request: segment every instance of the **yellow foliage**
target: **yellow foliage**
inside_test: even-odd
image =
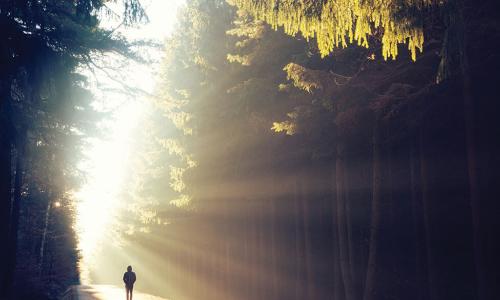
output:
[[[186,170],[185,168],[170,166],[170,178],[171,180],[170,185],[173,190],[177,192],[182,192],[186,187],[185,183],[183,180],[183,175]]]
[[[177,128],[183,130],[184,134],[187,135],[191,135],[193,134],[193,130],[192,128],[188,126],[188,124],[191,119],[191,114],[188,113],[183,111],[178,111],[180,112],[172,112],[168,113],[168,116],[175,126]]]
[[[191,155],[187,154],[185,149],[178,140],[170,139],[157,139],[158,143],[168,150],[169,154],[179,156],[186,165],[183,167],[179,167],[170,165],[170,181],[169,186],[175,191],[179,193],[183,192],[186,188],[186,184],[183,177],[185,172],[189,169],[196,167],[196,162],[193,160]],[[179,205],[179,206],[188,203],[190,198],[186,195],[181,195],[180,199],[172,200],[172,204]]]
[[[311,94],[314,90],[320,90],[324,88],[321,83],[320,76],[317,72],[313,71],[307,69],[302,66],[295,63],[290,63],[285,66],[283,70],[287,73],[287,79],[293,81],[294,86],[298,88],[306,91]]]
[[[368,38],[376,33],[378,28],[382,30],[382,55],[385,59],[398,57],[398,44],[407,44],[413,60],[416,60],[417,52],[423,50],[424,37],[422,25],[423,9],[432,4],[433,0],[373,0],[369,1],[351,0],[302,1],[292,0],[230,0],[229,3],[243,10],[247,11],[258,20],[262,20],[268,23],[275,29],[282,27],[286,33],[293,36],[300,33],[307,39],[316,38],[319,50],[323,57],[331,53],[335,48],[344,47],[354,42],[363,47],[369,47]]]
[[[183,147],[179,141],[172,139],[157,139],[158,143],[164,147],[166,149],[167,149],[170,155],[175,155],[181,158],[181,160],[185,162],[187,164],[187,168],[192,168],[196,166],[196,163],[193,159],[191,155],[187,154],[185,148]]]
[[[285,121],[281,122],[273,122],[273,126],[270,129],[276,132],[284,132],[288,135],[292,135],[296,133],[296,126],[293,122],[289,121]]]
[[[181,194],[178,198],[175,199],[170,201],[170,205],[171,204],[178,207],[184,207],[188,205],[191,201],[191,197],[190,196],[185,194]]]
[[[252,58],[248,55],[241,55],[227,54],[227,60],[232,63],[236,62],[244,66],[248,66],[251,65]]]

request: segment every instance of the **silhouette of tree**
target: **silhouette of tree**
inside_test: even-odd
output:
[[[76,166],[76,161],[69,161],[79,152],[81,139],[87,132],[92,130],[98,114],[90,107],[91,93],[86,89],[87,79],[76,71],[78,67],[93,63],[91,55],[112,52],[132,58],[139,58],[132,49],[132,45],[119,35],[99,27],[100,12],[109,13],[104,2],[91,0],[71,2],[70,1],[3,1],[0,5],[0,23],[2,27],[0,57],[2,67],[0,71],[1,101],[0,106],[1,138],[0,163],[2,167],[0,179],[2,219],[0,237],[5,244],[0,253],[0,265],[1,297],[14,297],[13,290],[16,268],[33,268],[30,281],[47,274],[41,271],[47,264],[47,252],[54,258],[57,252],[69,251],[72,255],[69,262],[60,262],[73,269],[67,276],[76,278],[76,261],[75,238],[71,229],[71,220],[67,218],[58,222],[54,221],[53,205],[59,202],[68,214],[72,208],[65,194],[77,184],[79,175]],[[138,0],[125,0],[124,4],[123,23],[128,24],[146,21],[147,17]],[[25,214],[36,201],[46,202],[45,208],[39,211],[39,216],[46,220],[31,227],[25,225],[29,218]],[[30,265],[18,260],[26,257],[19,254],[19,243],[32,243],[34,251],[22,253],[36,258],[37,263]],[[60,242],[53,242],[53,232],[47,228],[55,222],[66,238]],[[50,269],[50,278],[63,271]],[[59,290],[70,282],[61,280]],[[41,230],[31,232],[35,227]]]

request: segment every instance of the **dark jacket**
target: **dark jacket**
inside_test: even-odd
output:
[[[131,271],[126,271],[123,276],[123,280],[126,286],[129,287],[133,287],[134,284],[136,280],[136,275],[135,273]]]

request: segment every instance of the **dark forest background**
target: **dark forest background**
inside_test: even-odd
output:
[[[125,201],[138,201],[132,214],[136,232],[124,238],[138,246],[128,254],[156,279],[142,284],[143,290],[175,299],[336,299],[341,300],[416,299],[497,299],[500,294],[499,190],[500,140],[498,81],[500,34],[498,1],[441,1],[413,0],[369,1],[347,13],[334,3],[348,4],[353,1],[237,1],[189,0],[179,15],[178,28],[166,42],[165,59],[157,94],[150,98],[154,106],[143,126],[136,163],[141,166],[130,176],[139,188],[124,196]],[[127,42],[97,28],[98,21],[92,10],[100,1],[81,1],[66,6],[43,0],[43,9],[35,10],[38,1],[23,7],[13,1],[1,6],[2,37],[0,187],[2,203],[1,271],[4,294],[51,298],[79,281],[70,191],[78,185],[75,150],[100,115],[89,107],[91,97],[75,67],[92,62],[89,53],[112,51],[139,61]],[[376,27],[369,16],[370,32],[349,42],[349,31],[328,31],[347,15],[357,14],[359,19],[373,11],[387,12]],[[133,23],[144,17],[137,2],[124,20]]]

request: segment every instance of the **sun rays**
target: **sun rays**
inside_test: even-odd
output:
[[[135,140],[134,132],[141,123],[146,104],[145,96],[120,95],[113,88],[118,83],[106,75],[97,72],[93,89],[98,98],[94,105],[104,111],[113,110],[112,116],[102,121],[103,136],[90,138],[84,151],[85,159],[81,162],[79,167],[86,175],[86,181],[79,191],[75,192],[76,210],[76,222],[75,227],[78,237],[78,244],[81,256],[80,267],[82,283],[99,282],[99,276],[94,276],[102,271],[102,266],[97,266],[98,255],[107,255],[101,251],[105,247],[111,247],[120,241],[120,236],[125,233],[117,233],[119,222],[130,203],[124,203],[124,195],[130,187],[126,186],[130,170]],[[150,22],[140,27],[130,28],[118,26],[111,19],[102,23],[102,27],[118,28],[119,33],[132,40],[141,38],[154,39],[161,41],[172,31],[176,20],[177,9],[183,4],[184,0],[166,1],[153,0],[144,2]],[[121,82],[150,93],[154,88],[155,65],[141,66],[132,65],[118,70],[112,69],[119,79],[123,78],[127,82]],[[106,90],[105,84],[111,86],[111,91]],[[121,267],[112,271],[121,273]],[[108,62],[101,62],[113,64],[113,58]],[[150,52],[148,55],[162,55]],[[120,11],[120,7],[116,7],[116,11]]]
[[[76,195],[78,200],[77,210],[76,227],[79,238],[79,247],[83,259],[81,268],[84,273],[82,277],[83,282],[87,282],[89,278],[85,267],[91,264],[92,257],[96,252],[104,238],[110,238],[113,224],[116,220],[116,214],[120,205],[120,194],[123,188],[123,182],[133,141],[130,136],[131,132],[137,124],[141,115],[141,106],[137,103],[130,103],[117,112],[115,121],[110,128],[110,140],[93,140],[87,154],[89,161],[86,169],[88,181]]]

